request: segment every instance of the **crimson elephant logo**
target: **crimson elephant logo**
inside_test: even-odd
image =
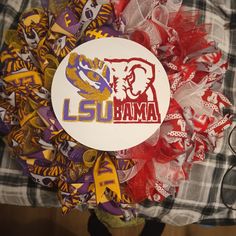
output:
[[[81,98],[79,109],[79,116],[74,119],[81,121],[91,121],[95,120],[99,122],[128,123],[160,123],[161,119],[158,107],[158,103],[156,93],[156,88],[154,87],[155,75],[155,65],[141,58],[115,59],[106,58],[103,60],[96,58],[92,59],[76,53],[71,53],[66,70],[66,77],[69,82],[79,90],[77,92]],[[64,104],[64,113],[69,112],[69,101],[67,100]],[[64,115],[64,120],[69,116]]]
[[[126,101],[130,100],[135,101],[141,100],[141,95],[145,95],[148,97],[144,100],[149,101],[157,99],[155,95],[155,90],[153,84],[155,77],[155,66],[147,61],[140,58],[132,58],[130,59],[110,59],[112,60],[105,59],[105,61],[109,63],[113,80],[112,86],[115,94],[115,99],[122,101],[126,100]]]
[[[157,100],[156,91],[153,83],[155,79],[155,65],[141,58],[131,58],[127,59],[105,59],[111,71],[111,75],[112,81],[111,86],[113,90],[114,96],[114,123],[156,123],[160,123],[160,117]]]

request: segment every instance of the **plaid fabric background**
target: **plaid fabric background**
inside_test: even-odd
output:
[[[225,136],[219,142],[215,153],[208,154],[205,161],[194,165],[191,171],[189,180],[182,183],[177,198],[169,198],[159,204],[147,201],[138,206],[139,214],[145,217],[154,217],[163,222],[174,225],[184,225],[197,222],[199,223],[217,225],[225,225],[236,224],[236,211],[229,211],[222,203],[220,193],[221,183],[224,175],[228,168],[234,163],[236,163],[236,159],[231,152],[228,146],[227,139],[230,129],[225,132]],[[226,74],[222,88],[225,94],[234,105],[226,112],[232,114],[234,123],[232,127],[236,126],[236,21],[236,0],[184,0],[184,4],[192,9],[200,9],[202,13],[202,21],[213,25],[209,37],[217,42],[229,63],[229,69]],[[12,204],[17,205],[55,207],[59,206],[55,192],[52,192],[36,184],[22,174],[14,160],[4,147],[3,141],[0,145],[0,203]],[[0,43],[3,44],[3,33],[10,27],[14,27],[21,13],[26,9],[39,4],[39,1],[13,0],[2,0],[0,4]],[[233,137],[233,141],[236,142],[236,137]]]

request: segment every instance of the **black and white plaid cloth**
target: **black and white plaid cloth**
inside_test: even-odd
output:
[[[236,158],[231,151],[228,145],[228,136],[230,129],[225,132],[224,137],[220,140],[214,153],[209,153],[205,161],[194,165],[191,171],[189,180],[182,183],[176,198],[169,198],[160,204],[148,201],[138,205],[138,210],[141,215],[147,217],[154,217],[163,222],[174,225],[185,225],[197,222],[198,223],[217,225],[225,225],[236,224],[236,211],[229,210],[224,205],[221,200],[220,192],[222,179],[227,170],[232,164],[236,163]],[[232,114],[233,118],[233,124],[231,130],[236,124],[236,23],[236,0],[184,0],[183,4],[192,9],[201,10],[202,16],[201,21],[212,24],[211,32],[209,38],[216,41],[223,52],[225,57],[229,63],[229,68],[224,79],[222,88],[225,95],[229,98],[233,105],[227,112]],[[58,207],[59,205],[55,192],[50,191],[34,183],[26,177],[24,177],[13,159],[4,146],[2,141],[0,147],[0,203],[19,205],[32,206]],[[15,26],[20,15],[26,9],[39,4],[39,1],[13,0],[1,0],[0,7],[0,39],[2,44],[4,32],[9,28]],[[236,142],[236,137],[232,137],[234,142]],[[236,188],[236,179],[235,184],[232,188]]]

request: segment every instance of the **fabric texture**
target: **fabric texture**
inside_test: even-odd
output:
[[[229,128],[218,143],[217,147],[213,153],[209,153],[204,162],[198,163],[194,165],[191,171],[189,180],[182,183],[176,198],[169,198],[161,203],[146,201],[137,206],[139,214],[147,218],[155,218],[159,221],[170,224],[179,226],[194,223],[198,223],[216,225],[227,225],[236,224],[236,211],[229,210],[224,205],[221,200],[220,192],[222,179],[227,170],[232,164],[236,163],[236,158],[231,151],[228,145],[228,137],[230,130]],[[200,10],[202,16],[200,21],[211,24],[209,39],[216,41],[223,52],[224,56],[228,61],[229,67],[223,82],[222,89],[225,94],[234,105],[224,112],[231,113],[233,122],[231,129],[236,125],[236,22],[236,0],[231,0],[227,1],[223,0],[184,0],[183,4],[191,10]],[[11,154],[6,148],[1,140],[0,147],[0,203],[6,204],[30,206],[59,207],[59,203],[55,192],[37,185],[33,181],[22,175],[22,172]],[[8,28],[14,28],[17,24],[20,14],[29,8],[39,5],[39,1],[13,0],[3,0],[0,4],[0,43],[3,44],[4,38],[4,34]],[[236,142],[236,137],[233,137],[233,142]],[[232,188],[236,188],[236,179],[235,184]]]

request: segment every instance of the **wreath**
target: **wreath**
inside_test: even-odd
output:
[[[222,109],[230,105],[230,101],[219,91],[222,79],[227,68],[227,64],[215,42],[206,39],[211,25],[199,24],[200,16],[199,11],[188,11],[181,5],[183,1],[127,0],[110,1],[80,0],[61,1],[57,7],[53,6],[53,1],[47,4],[43,1],[44,8],[32,9],[22,14],[16,30],[9,30],[6,35],[5,46],[1,53],[0,110],[0,131],[23,170],[24,174],[29,176],[37,183],[57,190],[63,213],[67,213],[72,209],[79,206],[86,206],[90,208],[100,208],[112,214],[128,219],[135,215],[135,204],[146,199],[159,202],[170,196],[174,197],[177,193],[180,183],[188,178],[189,171],[194,162],[203,161],[207,152],[213,151],[216,146],[218,138],[222,137],[224,131],[231,123],[229,115],[223,115]],[[161,62],[168,76],[171,93],[170,106],[164,121],[154,135],[141,144],[126,150],[108,152],[92,149],[77,142],[62,129],[53,112],[50,92],[54,74],[61,61],[75,47],[85,42],[104,37],[120,37],[135,41],[150,50]],[[105,161],[111,171],[104,178],[109,181],[109,177],[115,179],[114,183],[108,187],[101,187],[101,180],[97,174],[102,167]]]

